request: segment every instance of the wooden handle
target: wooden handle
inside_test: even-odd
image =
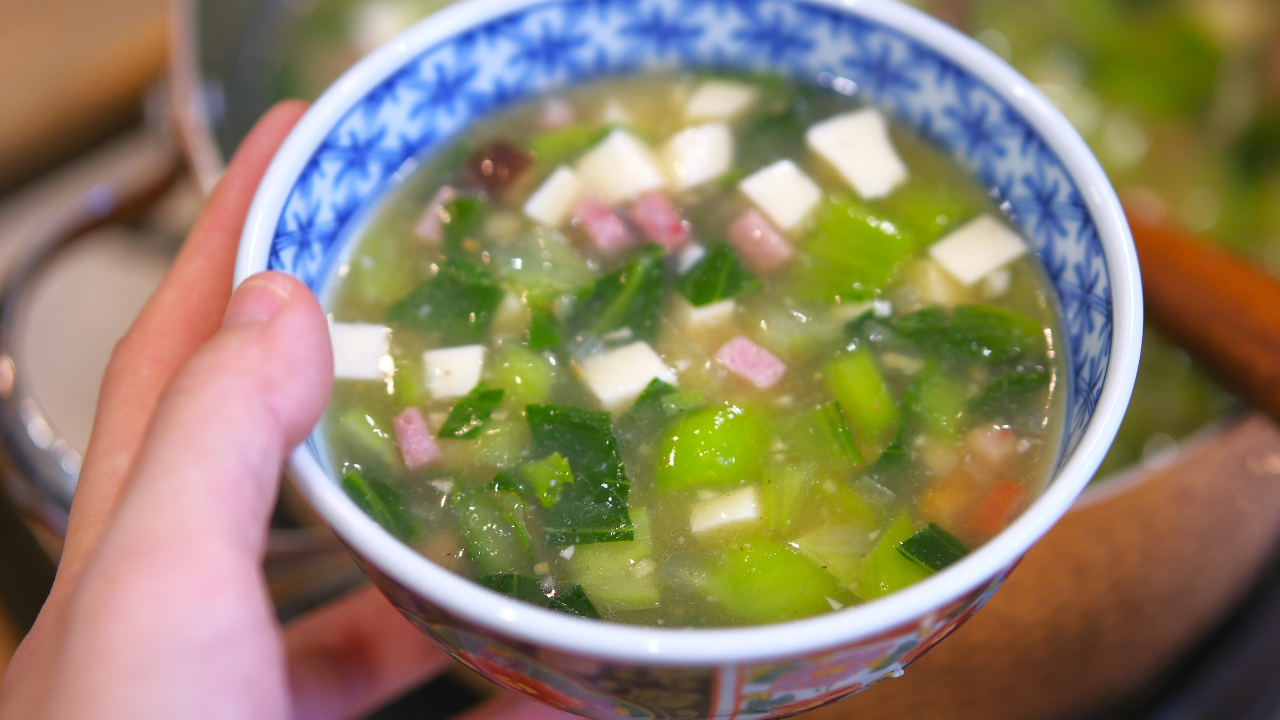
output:
[[[1216,374],[1220,381],[1280,421],[1280,281],[1244,260],[1205,243],[1172,225],[1144,220],[1139,213],[1130,213],[1130,222],[1141,269],[1147,318]]]

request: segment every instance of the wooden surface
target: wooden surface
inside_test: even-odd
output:
[[[8,187],[69,156],[139,117],[142,94],[162,71],[166,61],[165,0],[0,0],[0,111],[0,188]]]
[[[1130,213],[1133,234],[1142,270],[1147,317],[1206,366],[1212,368],[1219,380],[1275,417],[1280,418],[1280,307],[1280,284],[1273,276],[1234,256],[1199,241],[1171,225],[1145,220],[1140,213]]]
[[[1028,555],[986,607],[948,639],[907,669],[903,677],[886,681],[860,695],[803,716],[811,720],[874,718],[878,720],[1046,720],[1077,717],[1144,687],[1225,617],[1258,577],[1280,540],[1280,428],[1258,412],[1221,434],[1191,445],[1171,468],[1093,488]]]

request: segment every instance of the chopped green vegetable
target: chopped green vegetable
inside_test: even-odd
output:
[[[897,320],[896,328],[899,333],[923,347],[964,357],[1000,362],[1035,353],[1042,353],[1045,348],[1044,330],[1040,324],[1028,317],[1002,308],[984,305],[962,305],[949,312],[937,307],[924,309]]]
[[[525,405],[544,402],[549,398],[556,382],[556,368],[543,356],[519,345],[506,343],[495,352],[492,364],[492,383],[506,391],[502,401],[509,407],[523,409]]]
[[[441,439],[439,444],[444,456],[442,467],[451,472],[462,472],[483,474],[507,468],[515,468],[528,459],[529,441],[528,429],[522,418],[515,418],[491,419],[481,430],[477,437],[465,439]]]
[[[894,437],[899,418],[899,410],[872,353],[866,349],[859,348],[842,354],[825,366],[823,374],[825,385],[836,398],[858,441],[864,457],[877,458]]]
[[[469,238],[476,242],[480,238],[484,221],[489,212],[489,203],[474,196],[463,196],[445,204],[441,209],[443,247],[446,254],[453,255],[462,250],[464,242]]]
[[[535,309],[532,313],[529,329],[528,348],[537,351],[556,348],[561,344],[560,324],[557,318],[549,312]]]
[[[811,463],[802,463],[769,465],[762,469],[762,498],[764,517],[767,525],[772,531],[785,532],[795,525],[801,512],[807,505],[806,500],[818,473],[817,465]]]
[[[695,391],[683,391],[655,377],[647,386],[628,411],[618,419],[617,424],[620,435],[637,443],[647,443],[660,433],[677,416],[706,405],[702,394]]]
[[[945,439],[953,439],[960,431],[968,398],[965,385],[962,381],[934,360],[930,360],[909,385],[903,401],[903,415],[914,430]]]
[[[406,357],[393,353],[394,361],[394,372],[392,376],[392,395],[398,407],[410,407],[418,405],[422,395],[422,381],[420,368],[421,356],[413,357]]]
[[[633,539],[634,529],[628,513],[629,482],[612,428],[610,415],[606,412],[594,412],[560,405],[528,405],[526,415],[535,447],[541,454],[557,453],[567,460],[576,481],[563,489],[559,501],[548,510],[544,518],[544,539],[547,545],[558,547],[574,544]]]
[[[438,433],[438,437],[458,439],[478,437],[482,429],[488,422],[493,412],[501,402],[504,392],[501,388],[491,389],[484,382],[480,382],[471,391],[456,402]]]
[[[443,262],[435,276],[420,285],[407,296],[391,306],[388,312],[388,320],[406,325],[436,339],[444,346],[482,342],[505,292],[483,267],[463,257]]]
[[[631,513],[634,524],[634,540],[576,546],[567,563],[571,577],[590,592],[591,597],[611,611],[646,609],[656,607],[660,600],[656,569],[650,567],[655,561],[650,558],[653,547],[648,515],[642,508]]]
[[[693,305],[699,307],[707,305],[758,289],[761,283],[742,262],[735,252],[727,245],[722,244],[710,249],[701,260],[677,280],[676,286],[680,293]]]
[[[655,480],[659,488],[666,489],[736,485],[742,482],[753,482],[760,477],[761,462],[767,449],[768,432],[767,425],[757,409],[729,404],[722,404],[685,414],[677,424],[669,430],[660,451]]]
[[[833,196],[820,215],[816,230],[793,262],[790,286],[793,295],[800,300],[828,302],[869,300],[890,281],[898,268],[916,249],[916,241],[908,229],[848,196]]]
[[[637,258],[621,269],[599,280],[580,296],[577,308],[567,323],[571,335],[587,333],[603,338],[613,332],[627,329],[631,332],[626,340],[652,340],[658,329],[661,313],[664,272],[664,252],[661,246],[650,244],[637,252]]]
[[[779,423],[779,436],[785,446],[784,454],[793,459],[811,461],[824,470],[844,476],[862,462],[862,456],[853,441],[852,433],[839,403],[831,402],[790,417]]]
[[[399,461],[399,454],[390,439],[388,432],[379,427],[370,415],[358,408],[350,408],[339,419],[338,426],[340,439],[353,446],[360,451],[391,466]]]
[[[900,544],[915,534],[915,529],[907,515],[899,515],[879,536],[876,544],[864,561],[858,591],[863,598],[868,600],[880,597],[908,586],[929,576],[932,572],[897,551]]]
[[[548,172],[559,165],[572,161],[579,155],[602,140],[613,128],[609,126],[601,127],[582,124],[578,124],[567,127],[543,132],[533,136],[530,147],[540,168]]]
[[[958,227],[977,213],[972,204],[949,188],[945,183],[931,183],[920,181],[913,181],[896,189],[879,203],[901,224],[908,228],[920,248],[926,247]]]
[[[968,413],[978,418],[991,419],[1024,405],[1029,397],[1047,389],[1050,381],[1050,373],[1040,367],[1019,368],[998,377],[989,383],[980,393],[968,401]]]
[[[488,486],[496,492],[508,491],[523,495],[527,495],[532,492],[531,488],[521,472],[511,469],[504,469],[495,474]]]
[[[400,539],[410,541],[422,531],[421,524],[405,506],[402,494],[392,484],[376,479],[365,479],[360,473],[352,471],[347,473],[341,481],[341,487],[352,500],[373,519],[384,528]]]
[[[537,496],[542,506],[548,508],[555,505],[565,487],[573,483],[575,478],[567,461],[559,453],[554,453],[541,460],[528,463],[521,468],[522,473]]]
[[[823,524],[791,542],[802,554],[820,567],[833,575],[845,586],[856,585],[860,579],[863,559],[871,543],[867,527],[856,524],[837,525]]]
[[[564,295],[577,293],[591,284],[596,277],[595,273],[569,244],[560,232],[538,227],[519,237],[511,247],[501,250],[495,248],[497,274],[516,294],[522,295],[531,307],[544,310]]]
[[[841,588],[833,575],[823,570],[791,547],[757,536],[734,544],[723,552],[720,562],[708,574],[707,591],[714,596],[717,602],[741,622],[759,624],[793,620],[831,611],[829,598],[842,604],[853,601],[848,592]]]
[[[464,491],[454,496],[453,507],[459,519],[459,524],[468,556],[472,558],[482,575],[505,573],[525,573],[531,568],[535,560],[528,539],[518,526],[516,521],[496,503],[493,497],[481,491]]]
[[[935,523],[929,523],[926,527],[920,530],[897,546],[897,550],[905,557],[932,571],[939,571],[968,554],[969,550],[960,540]]]
[[[600,620],[600,615],[580,585],[572,585],[562,592],[558,590],[552,593],[545,591],[536,579],[519,573],[495,573],[480,578],[479,583],[488,588],[516,599],[553,610]]]

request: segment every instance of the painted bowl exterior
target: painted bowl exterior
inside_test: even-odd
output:
[[[290,476],[351,549],[365,571],[407,618],[462,662],[499,684],[565,710],[592,717],[769,718],[790,715],[849,695],[901,670],[982,607],[1030,546],[1063,514],[1091,477],[1114,436],[1133,386],[1141,329],[1140,283],[1131,238],[1112,188],[1080,138],[1034,87],[984,48],[915,10],[881,0],[470,0],[432,16],[359,63],[319,100],[286,141],[259,189],[243,234],[235,282],[266,268],[292,273],[319,294],[348,246],[355,221],[426,154],[478,118],[504,105],[601,76],[657,69],[725,68],[770,71],[818,82],[877,104],[951,155],[989,190],[1038,252],[1062,304],[1065,337],[1053,343],[1066,357],[1067,418],[1057,472],[1043,495],[1004,532],[958,563],[910,588],[865,605],[792,623],[737,629],[681,630],[627,626],[560,615],[498,595],[433,564],[378,527],[343,494],[324,465],[315,434],[290,458]]]

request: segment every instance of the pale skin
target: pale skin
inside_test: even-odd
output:
[[[196,718],[340,720],[359,717],[449,667],[453,661],[405,621],[379,593],[367,587],[282,627],[275,619],[261,565],[281,462],[315,424],[328,398],[333,375],[326,323],[316,299],[300,282],[279,273],[256,274],[232,294],[232,268],[238,238],[254,192],[275,150],[306,108],[300,103],[283,103],[266,115],[238,150],[165,280],[117,347],[105,375],[55,584],[34,626],[17,651],[0,688],[0,720]],[[506,693],[461,716],[467,720],[549,720],[573,717]]]

